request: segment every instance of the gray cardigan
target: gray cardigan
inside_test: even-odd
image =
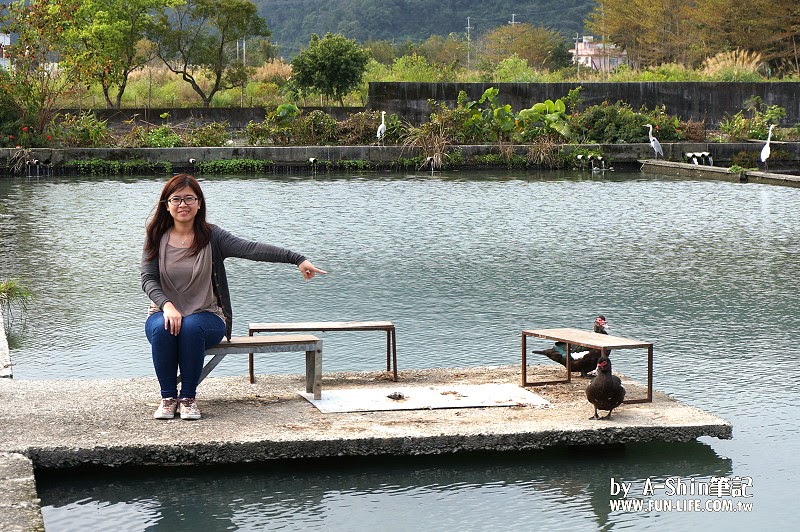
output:
[[[233,315],[229,290],[224,264],[224,260],[229,257],[237,257],[256,261],[288,263],[298,265],[307,259],[303,255],[280,247],[247,240],[237,237],[215,225],[212,226],[210,245],[212,250],[212,286],[218,303],[226,319],[226,336],[229,340],[231,336]],[[142,288],[152,302],[160,308],[169,300],[163,291],[160,279],[158,258],[148,261],[144,250],[141,265],[141,274]]]

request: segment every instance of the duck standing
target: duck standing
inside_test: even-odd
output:
[[[597,374],[586,388],[586,396],[589,402],[595,406],[594,416],[589,419],[611,419],[611,414],[614,408],[618,407],[623,402],[626,392],[619,377],[613,375],[610,360],[607,356],[601,356],[598,362],[597,369]],[[602,418],[598,416],[598,410],[608,410],[608,414]]]

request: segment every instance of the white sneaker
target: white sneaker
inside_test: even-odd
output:
[[[156,419],[173,419],[175,415],[178,402],[175,398],[162,398],[159,406],[154,413],[153,417]]]
[[[181,419],[188,420],[196,420],[201,418],[201,414],[195,398],[181,398],[180,401],[180,415]]]

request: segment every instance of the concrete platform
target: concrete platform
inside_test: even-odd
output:
[[[7,532],[45,531],[40,505],[40,501],[37,495],[33,467],[31,461],[20,454],[0,452],[0,530]]]
[[[800,176],[789,174],[752,170],[746,170],[739,173],[730,173],[729,168],[721,166],[708,166],[658,159],[640,160],[642,164],[641,172],[656,172],[660,174],[665,174],[695,178],[707,178],[743,182],[766,183],[787,186],[800,186]]]
[[[585,445],[659,441],[688,441],[704,435],[730,439],[733,428],[726,421],[657,392],[652,403],[624,405],[615,412],[612,420],[589,420],[594,411],[583,395],[588,380],[577,378],[570,384],[548,385],[531,389],[552,403],[547,408],[507,407],[412,410],[323,414],[298,394],[305,388],[303,375],[262,375],[252,386],[244,376],[206,379],[199,389],[198,398],[204,419],[198,421],[156,420],[151,417],[159,401],[156,379],[25,381],[0,378],[0,450],[28,456],[36,468],[105,467],[207,463],[222,464],[286,459],[373,455],[410,455],[484,451],[530,450],[563,445]],[[400,381],[394,384],[389,373],[337,373],[324,375],[322,392],[338,388],[494,383],[519,383],[519,368],[515,366],[456,369],[435,369],[400,372]],[[561,366],[530,366],[529,375],[549,379],[564,374]],[[629,399],[645,395],[645,387],[624,379]]]
[[[263,462],[270,460],[378,455],[417,455],[483,451],[520,451],[567,445],[590,445],[638,442],[688,441],[703,436],[731,439],[733,427],[722,419],[656,392],[652,403],[625,404],[615,411],[611,420],[589,420],[594,411],[583,394],[589,379],[575,378],[572,383],[529,388],[551,403],[546,407],[519,406],[337,413],[324,414],[298,393],[305,390],[304,374],[260,376],[254,385],[244,376],[206,379],[197,391],[204,418],[198,421],[156,420],[151,417],[159,401],[156,378],[85,381],[76,380],[38,381],[0,380],[0,530],[32,532],[45,530],[34,479],[34,469]],[[327,390],[373,387],[378,388],[496,383],[519,383],[519,366],[400,371],[400,382],[392,382],[392,373],[332,373],[323,377],[323,399]],[[548,380],[564,376],[563,367],[551,365],[529,367],[530,378]],[[644,396],[647,388],[623,377],[629,399]]]

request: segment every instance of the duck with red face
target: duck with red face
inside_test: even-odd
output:
[[[620,378],[612,374],[611,362],[607,356],[601,356],[598,362],[597,369],[597,374],[586,388],[586,396],[588,401],[595,406],[594,416],[589,419],[611,419],[611,412],[623,402],[626,392],[621,382]],[[597,410],[607,410],[608,414],[600,418]]]
[[[576,372],[580,372],[580,376],[586,378],[593,377],[590,373],[594,371],[601,355],[600,349],[589,349],[574,345],[570,352],[571,359],[570,364],[571,371]],[[566,367],[566,342],[555,342],[553,348],[542,350],[533,350],[532,353],[541,354]],[[608,328],[607,321],[603,315],[598,315],[594,323],[593,332],[601,334],[608,334]],[[611,353],[607,350],[607,354]]]

